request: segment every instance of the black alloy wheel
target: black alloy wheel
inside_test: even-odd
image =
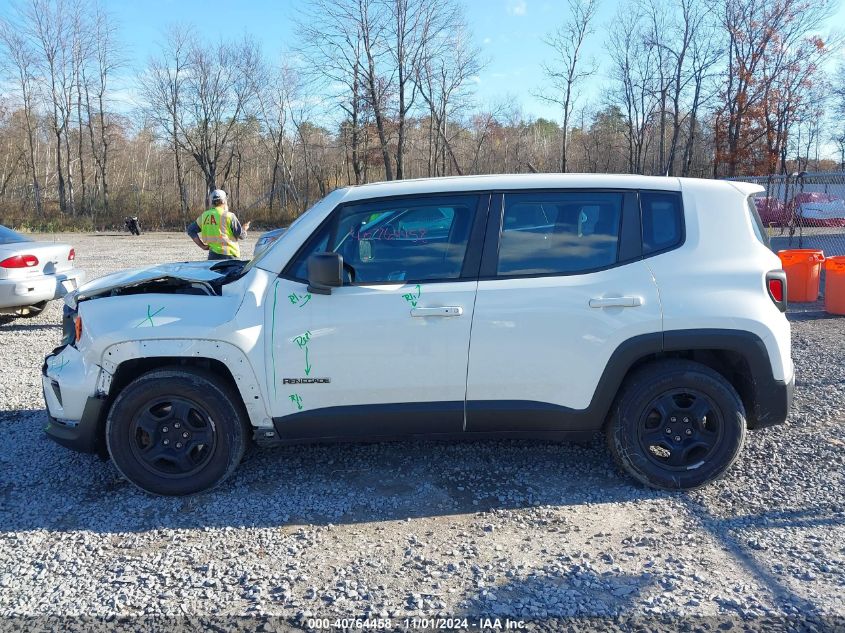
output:
[[[711,455],[721,439],[722,421],[716,405],[702,392],[691,389],[679,389],[667,392],[654,399],[644,410],[639,420],[638,437],[642,449],[652,462],[658,466],[673,470],[688,470],[701,464]]]
[[[201,470],[212,457],[216,443],[216,427],[211,415],[199,404],[185,398],[175,396],[168,398],[158,398],[143,407],[130,425],[131,447],[136,458],[154,474],[165,477],[178,476],[189,476]]]
[[[702,486],[724,475],[738,458],[745,440],[746,430],[745,408],[737,392],[726,378],[708,366],[690,360],[668,359],[650,363],[636,370],[628,377],[620,390],[608,420],[606,431],[610,451],[621,468],[641,483],[655,488],[671,490],[687,490]]]

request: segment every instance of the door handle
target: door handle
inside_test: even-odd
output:
[[[410,313],[412,317],[448,317],[461,316],[463,313],[463,308],[459,306],[446,306],[444,307],[436,307],[414,308],[411,309]]]
[[[627,296],[623,297],[616,297],[594,298],[590,299],[589,304],[591,308],[625,307],[635,307],[640,306],[644,303],[642,297],[636,296]]]

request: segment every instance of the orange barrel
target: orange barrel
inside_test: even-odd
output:
[[[787,277],[788,302],[812,302],[818,299],[819,291],[821,266],[825,258],[822,250],[812,249],[791,249],[779,251],[778,254]]]
[[[825,285],[825,309],[828,313],[841,315],[845,315],[845,256],[835,256],[827,259],[825,263],[826,278]]]

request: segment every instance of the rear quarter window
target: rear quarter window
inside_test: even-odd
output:
[[[751,218],[751,222],[754,233],[758,240],[767,247],[770,247],[770,243],[769,238],[755,203],[755,196],[748,196],[746,205]]]
[[[642,230],[643,256],[646,256],[673,248],[682,242],[684,237],[683,210],[681,196],[678,192],[640,192],[640,199]]]

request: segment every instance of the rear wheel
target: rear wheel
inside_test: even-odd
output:
[[[122,390],[110,410],[106,423],[106,440],[109,453],[117,468],[130,482],[150,493],[164,495],[186,495],[208,490],[218,485],[232,473],[242,458],[247,443],[248,429],[239,399],[226,384],[211,373],[178,369],[164,369],[150,372],[139,377]]]
[[[726,379],[709,367],[687,360],[671,360],[650,364],[635,372],[624,385],[607,428],[608,445],[618,464],[638,481],[650,486],[663,489],[691,489],[699,487],[723,475],[737,459],[744,443],[746,428],[745,409],[736,391]]]

